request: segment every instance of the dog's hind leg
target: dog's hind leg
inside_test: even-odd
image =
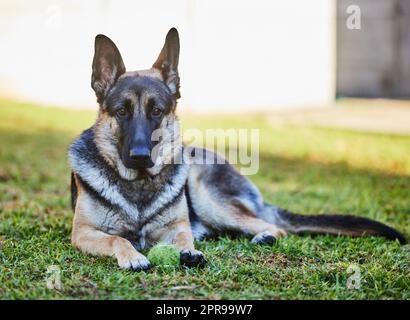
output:
[[[203,224],[214,231],[218,234],[231,233],[237,233],[252,236],[252,242],[259,244],[273,244],[275,240],[286,235],[286,231],[257,217],[255,213],[251,211],[242,204],[236,201],[232,201],[231,203],[221,203],[210,197],[206,197],[204,192],[201,193],[203,204],[196,207],[195,213]]]
[[[257,189],[247,179],[240,175],[228,164],[219,164],[215,165],[192,165],[190,171],[188,182],[188,188],[191,205],[198,222],[195,221],[192,225],[194,229],[198,223],[204,226],[207,230],[211,230],[218,234],[231,233],[237,233],[252,236],[252,242],[263,244],[264,243],[271,244],[277,239],[286,235],[285,231],[274,224],[269,223],[258,217],[259,211],[264,210],[264,205],[263,200]]]

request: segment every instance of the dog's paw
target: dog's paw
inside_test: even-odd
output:
[[[118,264],[121,268],[128,269],[129,269],[135,272],[145,271],[151,268],[151,265],[148,259],[143,255],[137,252],[134,252],[137,254],[133,254],[132,257],[127,256],[120,258],[116,259],[118,260]]]
[[[276,241],[277,240],[270,232],[266,231],[258,234],[252,238],[251,242],[260,245],[273,245]]]
[[[180,262],[182,266],[191,267],[203,267],[205,266],[207,262],[202,252],[195,250],[182,250],[180,253]]]

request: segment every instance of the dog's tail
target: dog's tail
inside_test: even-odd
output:
[[[369,219],[361,217],[349,215],[335,215],[331,214],[319,215],[303,215],[294,213],[266,204],[265,207],[267,211],[265,217],[270,217],[269,222],[274,223],[288,232],[295,234],[321,234],[344,235],[356,237],[359,236],[381,236],[391,240],[398,240],[402,245],[408,242],[401,233],[390,227],[382,223]]]

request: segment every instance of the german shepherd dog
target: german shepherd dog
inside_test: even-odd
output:
[[[188,267],[203,266],[206,262],[204,255],[194,248],[194,239],[230,233],[251,236],[254,243],[271,245],[279,238],[291,233],[329,234],[355,236],[369,235],[382,236],[405,243],[405,238],[397,231],[381,223],[364,218],[345,215],[299,215],[265,203],[257,188],[228,163],[208,164],[184,160],[177,163],[169,161],[171,140],[180,136],[178,120],[175,112],[177,101],[180,96],[178,66],[180,46],[178,32],[174,27],[168,32],[163,48],[153,66],[148,70],[127,72],[119,51],[114,43],[105,35],[97,35],[95,39],[95,53],[92,65],[92,85],[99,104],[99,111],[95,124],[83,132],[69,148],[69,158],[72,170],[71,189],[74,214],[72,234],[72,244],[82,251],[89,254],[115,257],[120,267],[138,271],[150,269],[150,261],[137,250],[152,246],[159,242],[173,244],[180,250],[181,264]],[[173,154],[185,155],[183,144],[171,149]],[[161,131],[161,138],[153,141],[152,136],[157,129]],[[153,149],[162,150],[157,157],[152,156]],[[216,154],[206,151],[217,159]]]

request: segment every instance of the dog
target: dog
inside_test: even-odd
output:
[[[94,125],[85,131],[71,144],[68,154],[72,171],[71,180],[72,205],[74,212],[72,235],[72,244],[80,250],[89,254],[115,257],[120,267],[138,271],[150,269],[150,261],[137,250],[150,247],[159,242],[173,244],[179,249],[181,265],[188,267],[202,267],[207,263],[204,254],[194,248],[194,240],[226,234],[244,235],[252,238],[253,243],[271,245],[279,238],[289,233],[298,234],[328,234],[354,236],[371,235],[407,242],[403,235],[384,224],[365,218],[347,215],[299,215],[265,203],[256,186],[223,159],[216,164],[203,164],[197,158],[185,161],[186,148],[182,144],[168,149],[172,141],[180,136],[176,107],[180,94],[180,80],[178,70],[180,45],[178,31],[173,27],[167,34],[164,45],[156,61],[150,69],[139,71],[127,72],[118,48],[109,38],[103,35],[96,35],[91,85],[95,92],[99,106],[98,116]],[[207,150],[192,148],[189,153],[199,152],[221,160],[219,156]],[[156,130],[162,131],[160,139],[151,139]],[[170,161],[171,154],[180,156],[181,161]],[[153,150],[157,150],[157,157],[152,156]]]

